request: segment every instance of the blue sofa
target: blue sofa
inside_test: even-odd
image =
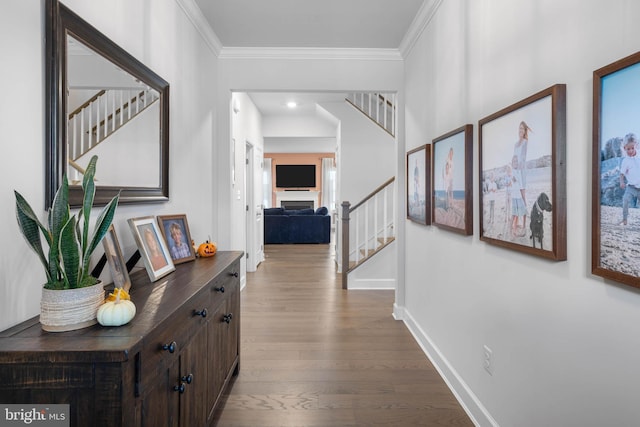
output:
[[[331,218],[326,207],[321,207],[314,211],[313,209],[287,210],[283,208],[268,208],[264,210],[264,243],[269,244],[330,243],[331,223]]]

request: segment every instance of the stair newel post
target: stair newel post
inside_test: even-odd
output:
[[[350,208],[351,204],[347,201],[343,201],[341,205],[342,207],[342,212],[341,216],[342,220],[342,230],[341,234],[342,246],[341,250],[342,266],[342,288],[347,290],[347,279],[349,267],[349,238]]]

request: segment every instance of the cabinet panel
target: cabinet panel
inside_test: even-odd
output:
[[[240,308],[234,301],[239,300],[239,281],[237,274],[242,252],[219,251],[215,256],[181,264],[160,282],[150,282],[145,270],[131,274],[131,298],[138,310],[132,322],[120,327],[104,327],[97,325],[77,331],[50,333],[42,331],[37,317],[0,332],[0,403],[70,404],[70,426],[144,426],[148,427],[203,426],[210,420],[233,363],[229,361],[231,353],[237,354]],[[172,353],[168,347],[175,341]]]
[[[149,387],[143,398],[140,399],[136,417],[139,421],[141,427],[177,427],[179,424],[179,392],[173,389],[178,384],[179,370],[179,361],[177,360],[172,364],[162,370],[161,374],[156,377],[156,381]]]
[[[183,426],[201,426],[205,424],[208,414],[207,409],[207,390],[208,386],[207,369],[207,329],[202,327],[180,356],[180,379],[181,383],[185,384],[185,391],[181,394],[180,409],[180,424]]]

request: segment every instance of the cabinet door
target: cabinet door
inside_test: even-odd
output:
[[[203,325],[180,355],[180,380],[184,387],[184,391],[181,395],[180,408],[180,426],[204,426],[208,415],[207,398],[208,381],[207,372],[207,331],[205,326]]]
[[[225,346],[226,354],[224,364],[225,376],[229,374],[232,366],[239,354],[240,317],[240,298],[238,286],[235,286],[229,296],[227,307],[227,315],[231,315],[231,319],[226,328],[225,335]]]
[[[162,371],[158,377],[158,381],[147,391],[139,403],[138,413],[136,418],[140,420],[140,425],[144,427],[174,427],[179,425],[179,404],[180,398],[179,390],[174,389],[179,385],[178,381],[179,377],[179,361],[177,360]]]
[[[208,375],[209,381],[208,400],[209,414],[211,415],[218,399],[223,386],[226,375],[224,367],[225,363],[226,333],[228,326],[226,322],[227,305],[225,300],[218,307],[212,315],[207,327],[208,329]]]

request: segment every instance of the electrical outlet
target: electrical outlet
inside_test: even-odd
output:
[[[484,345],[483,348],[483,366],[486,371],[492,376],[494,368],[493,363],[493,353],[491,349],[486,345]]]

